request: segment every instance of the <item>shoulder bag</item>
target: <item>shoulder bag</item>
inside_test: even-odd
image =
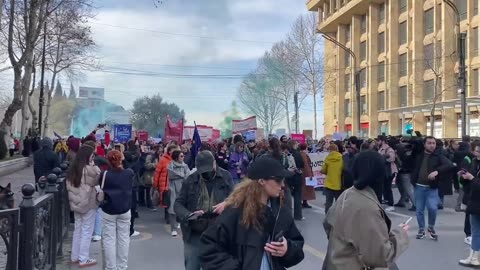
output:
[[[106,201],[105,194],[103,190],[105,184],[107,172],[106,170],[103,175],[102,182],[100,188],[97,189],[96,199],[98,204],[101,205],[105,203]]]

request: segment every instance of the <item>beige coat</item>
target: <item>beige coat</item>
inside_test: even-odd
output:
[[[99,177],[101,172],[99,167],[95,166],[87,165],[84,170],[81,184],[79,187],[75,187],[69,183],[71,182],[67,180],[67,187],[69,199],[70,207],[71,211],[83,214],[87,213],[89,210],[99,208],[96,199],[96,191],[94,187],[99,184]]]
[[[377,270],[382,269],[386,269],[407,249],[409,241],[407,233],[396,224],[391,224],[391,229],[389,233],[388,224],[392,223],[380,205],[374,191],[370,187],[360,190],[353,187],[344,192],[330,209],[324,222],[325,230],[329,238],[328,249],[324,264],[324,269],[329,270],[359,270],[366,267],[370,267]]]

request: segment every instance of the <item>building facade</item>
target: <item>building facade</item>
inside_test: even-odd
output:
[[[325,41],[325,78],[329,80],[325,82],[325,133],[330,134],[337,131],[356,135],[359,129],[364,136],[372,137],[382,133],[394,135],[405,133],[406,129],[412,128],[429,135],[432,121],[434,126],[433,135],[440,138],[458,138],[461,134],[461,111],[457,79],[458,73],[457,36],[458,38],[457,17],[452,8],[440,0],[311,0],[306,3],[308,10],[318,13],[318,32],[330,36],[353,51],[356,56],[356,62],[346,51],[329,41]],[[473,136],[480,136],[479,108],[480,103],[479,90],[480,73],[479,32],[480,21],[479,10],[479,0],[450,0],[455,3],[460,14],[460,32],[467,32],[467,60],[467,133]],[[360,105],[361,122],[359,128],[355,120],[357,115],[354,76],[355,70],[360,72]]]

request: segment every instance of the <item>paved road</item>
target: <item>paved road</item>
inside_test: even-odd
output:
[[[445,202],[447,209],[440,211],[437,220],[437,231],[439,235],[439,241],[435,242],[428,239],[416,240],[414,236],[418,228],[415,219],[411,222],[410,243],[409,249],[399,258],[398,262],[400,269],[443,270],[449,270],[464,269],[458,265],[458,260],[466,256],[469,248],[463,242],[463,223],[464,217],[463,213],[456,213],[452,209],[455,200],[454,196],[447,196]],[[141,209],[137,229],[142,233],[139,237],[132,239],[129,268],[151,270],[161,269],[178,270],[183,269],[183,247],[181,238],[172,238],[169,233],[169,228],[163,222],[163,215],[161,211],[153,212]],[[305,210],[304,214],[306,220],[296,223],[306,239],[305,251],[306,257],[302,263],[293,269],[320,269],[326,251],[327,241],[322,225],[324,217],[323,211],[324,197],[318,190],[316,201],[312,202],[315,208]],[[32,167],[20,171],[12,175],[0,178],[0,185],[5,185],[11,181],[17,200],[17,205],[21,197],[20,190],[23,184],[31,182],[33,178]],[[397,208],[395,212],[389,214],[392,219],[393,224],[399,224],[412,214],[405,209]],[[65,246],[65,262],[59,264],[58,270],[78,268],[68,265],[69,247],[68,242]],[[101,249],[99,243],[92,243],[92,256],[101,259]],[[101,270],[101,265],[89,269],[96,270]],[[398,198],[398,194],[394,195]]]

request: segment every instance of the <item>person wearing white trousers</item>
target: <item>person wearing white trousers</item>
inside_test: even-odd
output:
[[[130,228],[131,212],[130,211],[119,215],[110,215],[102,212],[102,239],[104,254],[104,261],[105,270],[126,270],[128,267],[128,259],[130,239]]]
[[[74,213],[75,223],[75,228],[73,234],[72,250],[71,255],[72,262],[86,262],[90,259],[89,257],[89,253],[91,241],[91,236],[93,232],[96,214],[96,209],[92,209],[85,213],[86,214],[81,214],[76,212]]]

